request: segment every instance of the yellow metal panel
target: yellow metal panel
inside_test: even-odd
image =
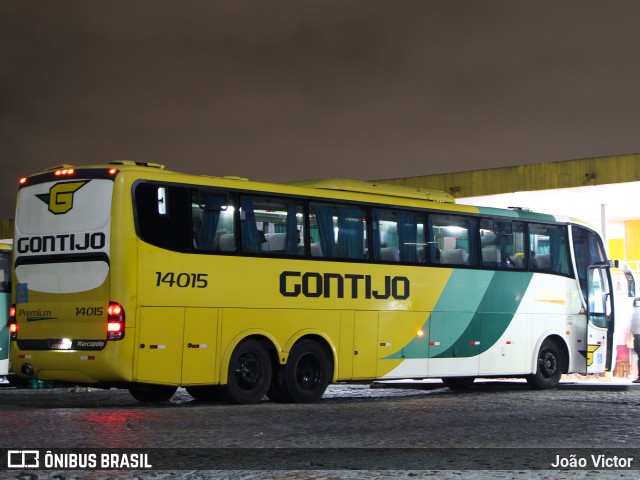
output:
[[[201,384],[213,384],[219,382],[218,358],[219,358],[217,341],[218,335],[218,308],[187,308],[186,313],[183,348],[182,385]]]
[[[625,259],[632,260],[640,260],[640,220],[625,221]],[[617,258],[612,256],[611,258]]]
[[[359,311],[355,313],[354,331],[353,360],[353,379],[372,379],[376,377],[376,368],[378,333],[378,311]]]
[[[621,239],[608,239],[608,258],[613,259],[626,260],[625,243],[624,239],[620,238]]]
[[[353,364],[354,326],[354,311],[350,310],[341,311],[340,340],[340,344],[338,352],[337,379],[351,379],[353,371]]]
[[[153,382],[163,384],[179,385],[181,380],[183,331],[184,321],[184,308],[154,307],[141,308],[140,315],[140,322],[138,330],[136,365],[134,367],[137,382]]]

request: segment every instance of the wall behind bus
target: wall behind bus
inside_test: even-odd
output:
[[[608,258],[611,259],[623,260],[626,258],[625,254],[624,239],[620,238],[614,239],[608,239]]]
[[[640,263],[640,220],[630,220],[625,222],[625,259],[628,261]],[[637,269],[640,265],[634,265],[631,267]]]
[[[14,219],[4,219],[0,221],[0,239],[13,239],[14,233]]]

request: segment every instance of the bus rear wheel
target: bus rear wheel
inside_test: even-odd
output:
[[[143,384],[136,384],[128,388],[130,394],[138,401],[146,403],[160,403],[169,400],[175,393],[178,387],[171,386]]]
[[[271,361],[269,354],[263,344],[256,340],[250,339],[244,341],[237,346],[232,355],[229,364],[227,384],[222,387],[221,391],[224,397],[228,402],[236,404],[251,404],[259,402],[265,395],[271,383],[272,370]]]
[[[299,342],[292,348],[286,364],[278,369],[268,393],[269,398],[274,401],[300,403],[311,403],[321,399],[333,375],[332,361],[324,348],[318,342],[306,339]]]
[[[559,384],[561,376],[563,372],[564,357],[556,342],[550,339],[546,339],[542,344],[537,357],[537,362],[536,373],[527,377],[527,382],[532,388],[539,389],[549,389],[556,388]]]

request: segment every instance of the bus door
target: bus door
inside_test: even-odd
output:
[[[614,318],[613,291],[609,265],[595,265],[588,268],[587,281],[587,373],[602,373],[606,370],[610,370],[613,344]]]

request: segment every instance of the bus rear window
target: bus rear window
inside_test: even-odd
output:
[[[135,189],[135,199],[136,225],[139,237],[150,244],[163,248],[176,251],[188,251],[191,243],[189,217],[190,199],[189,188],[177,186],[158,185],[150,183],[139,183]]]

